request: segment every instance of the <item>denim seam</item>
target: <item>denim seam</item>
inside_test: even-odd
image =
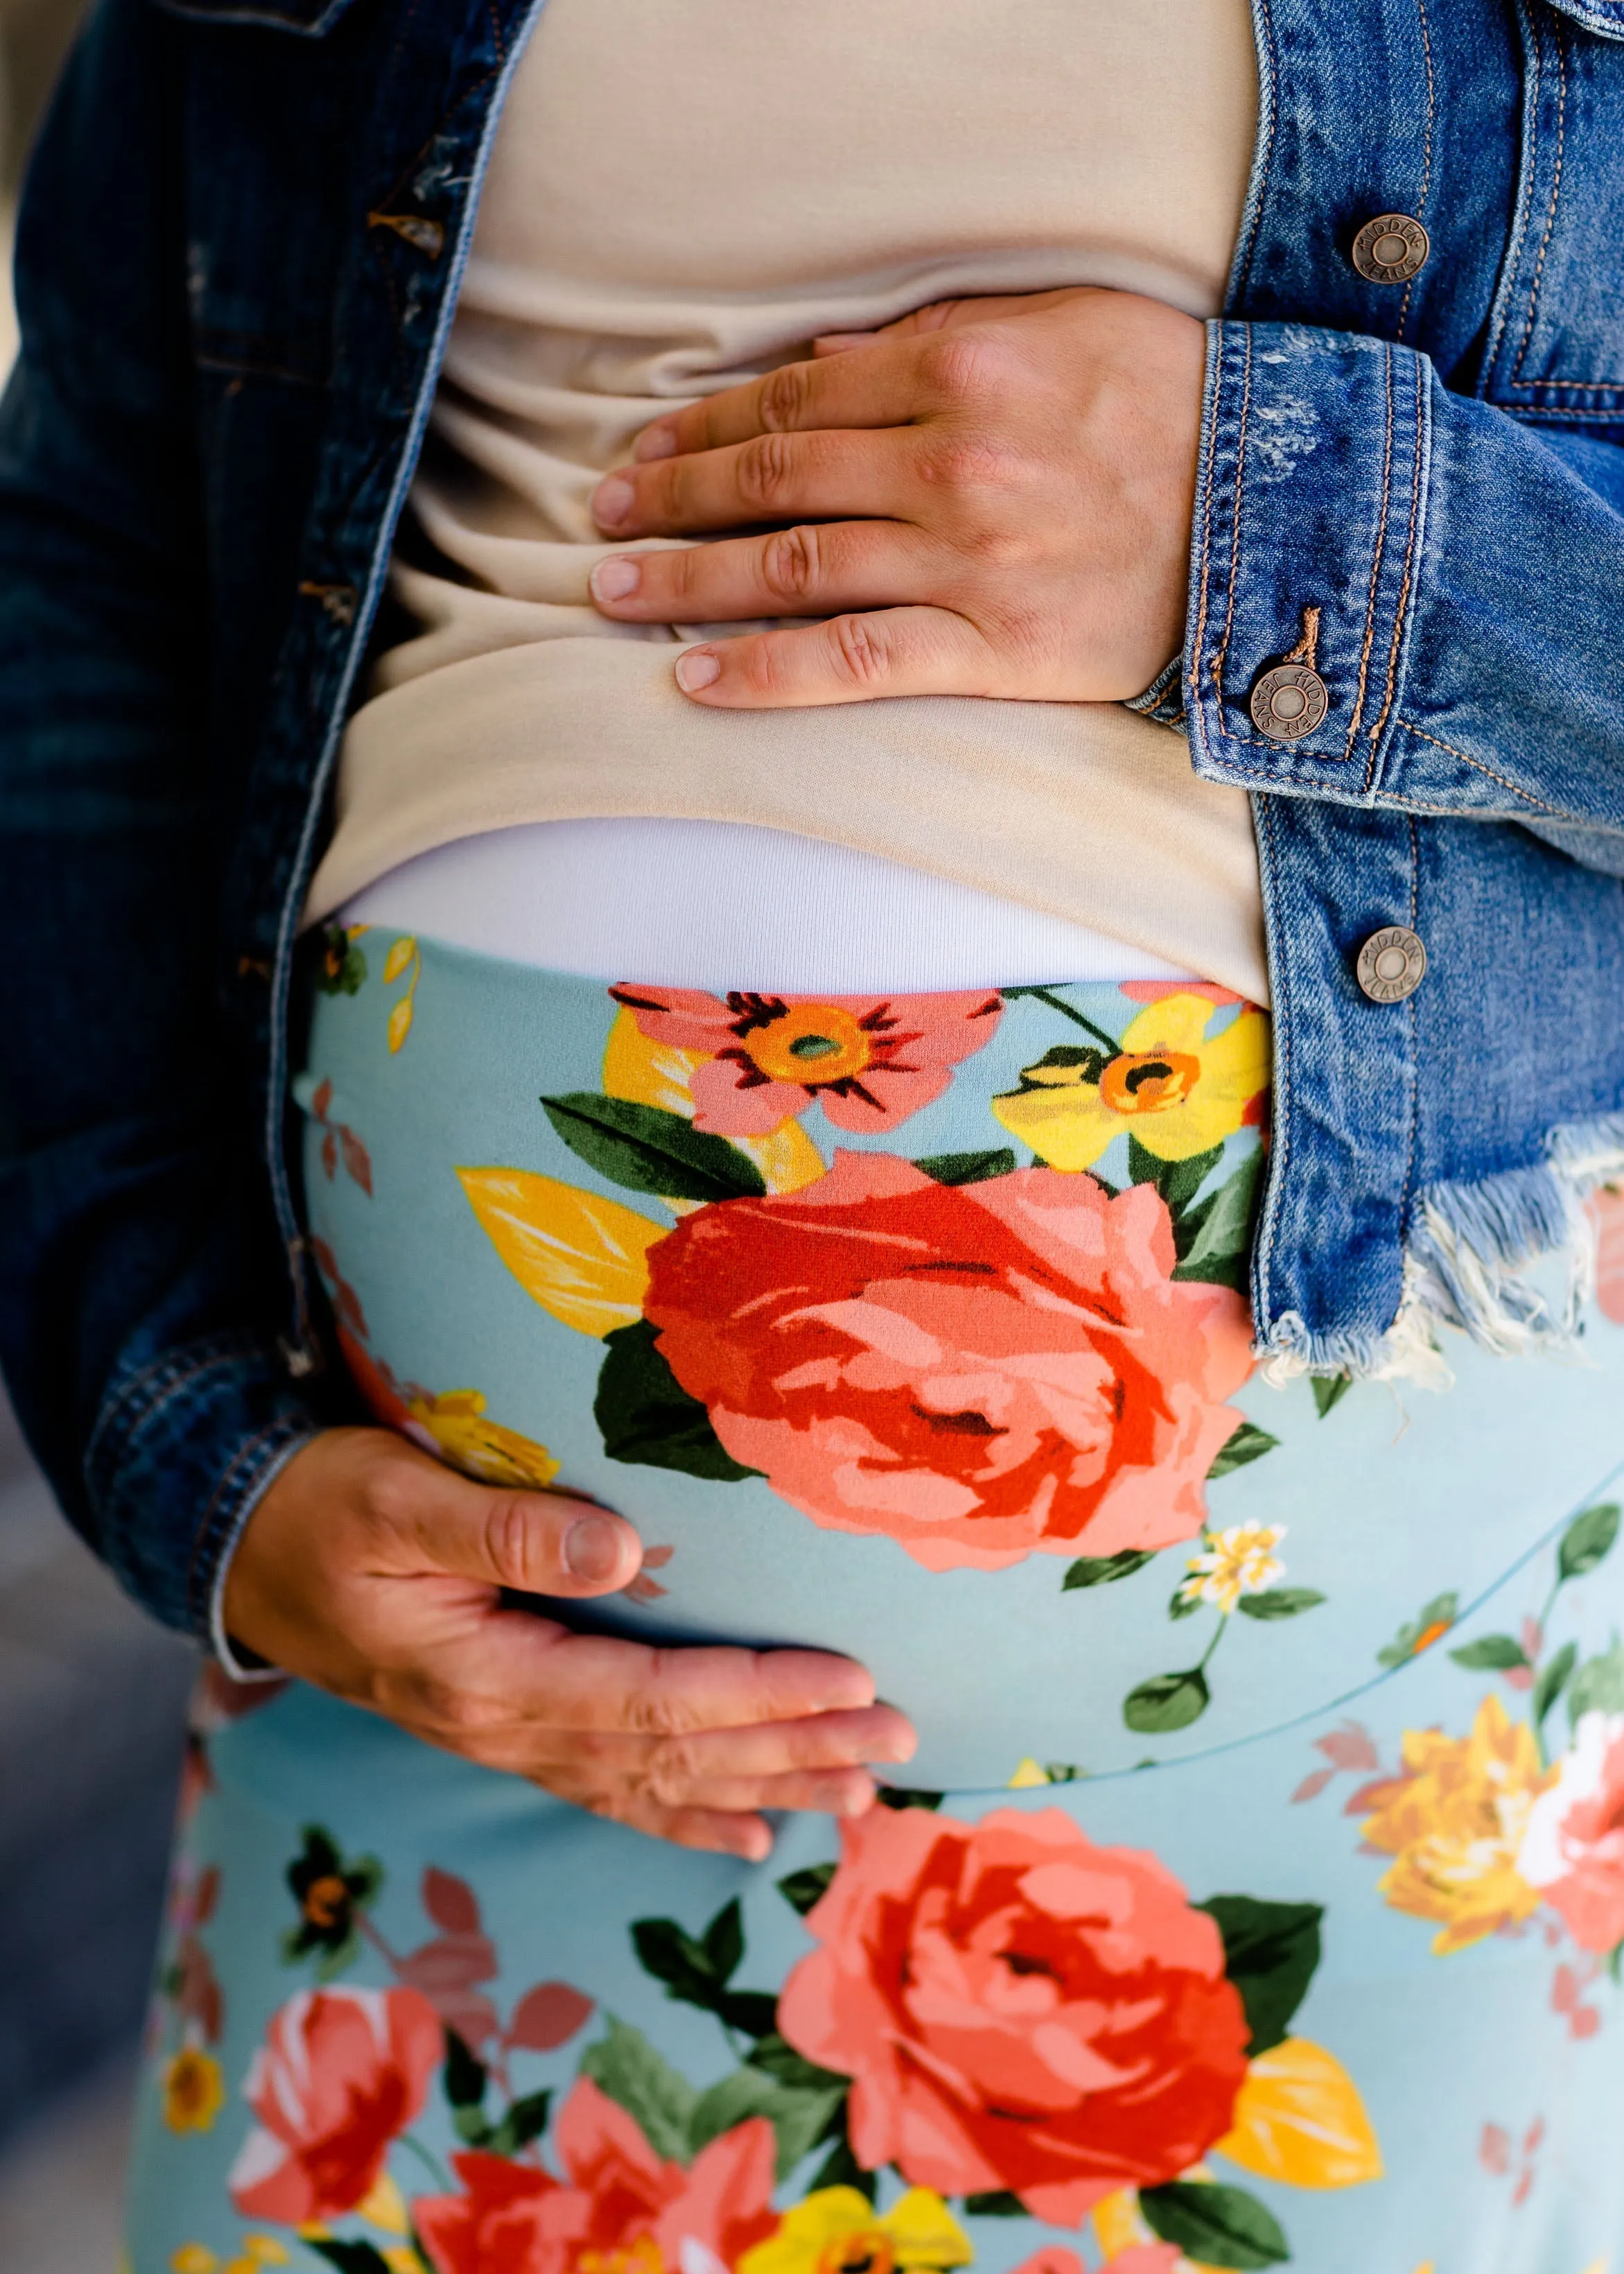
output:
[[[1365,774],[1365,788],[1372,787],[1380,741],[1394,704],[1397,671],[1415,568],[1422,488],[1424,427],[1421,374],[1418,364],[1412,372],[1415,408],[1415,446],[1412,463],[1410,508],[1402,574],[1395,611],[1387,678],[1380,711],[1368,734],[1372,748]]]
[[[1207,462],[1203,469],[1204,493],[1201,499],[1201,551],[1193,636],[1191,644],[1192,694],[1189,704],[1192,735],[1205,747],[1205,724],[1201,702],[1201,678],[1208,602],[1215,471],[1223,388],[1223,363],[1228,351],[1228,334],[1224,326],[1213,326],[1214,342],[1211,414],[1202,440]]]
[[[1418,1058],[1418,1008],[1413,990],[1405,1004],[1409,1032],[1410,1087],[1409,1143],[1399,1209],[1400,1245],[1407,1241],[1417,1148],[1420,1092]],[[1419,933],[1419,836],[1414,815],[1407,816],[1410,866],[1409,922],[1412,933]]]
[[[1545,263],[1554,227],[1564,165],[1567,71],[1560,23],[1553,26],[1558,76],[1557,139],[1550,200],[1542,238],[1530,284],[1527,318],[1508,385],[1513,388],[1524,388],[1538,382],[1525,382],[1521,374],[1534,327]]]
[[[1425,0],[1417,0],[1427,92],[1422,180],[1416,216],[1425,223],[1431,192],[1435,117],[1435,84],[1432,53]],[[1395,338],[1402,343],[1410,312],[1416,281],[1413,276],[1407,281]]]
[[[1252,348],[1251,327],[1245,328],[1242,363],[1242,395],[1237,425],[1236,459],[1231,513],[1230,559],[1223,634],[1214,659],[1214,686],[1222,723],[1222,708],[1224,699],[1223,673],[1232,629],[1239,571],[1239,547],[1244,494],[1245,457],[1250,412]]]
[[[1270,1283],[1272,1254],[1280,1231],[1276,1198],[1287,1178],[1291,1152],[1290,1112],[1292,1096],[1291,1041],[1296,1021],[1289,1013],[1289,977],[1284,968],[1275,968],[1271,959],[1270,980],[1273,1016],[1274,1108],[1271,1116],[1277,1141],[1257,1238],[1253,1269],[1257,1315],[1254,1323],[1259,1343],[1267,1340],[1267,1321],[1271,1306]],[[1274,822],[1267,795],[1254,804],[1255,823],[1267,840],[1271,864],[1274,855]]]
[[[1267,106],[1267,116],[1259,117],[1260,144],[1256,147],[1248,183],[1246,219],[1249,225],[1244,247],[1237,245],[1226,296],[1225,314],[1230,310],[1251,269],[1261,229],[1265,195],[1270,179],[1279,115],[1279,61],[1270,0],[1253,0],[1251,11],[1259,73],[1260,109]]]
[[[1372,553],[1365,623],[1353,703],[1342,762],[1351,760],[1364,710],[1370,656],[1375,636],[1378,597],[1390,507],[1394,416],[1393,390],[1393,349],[1389,343],[1384,350],[1385,413],[1380,512]],[[1364,786],[1369,787],[1368,764]]]
[[[1483,762],[1401,717],[1394,720],[1396,726],[1433,745],[1496,783],[1535,810],[1559,820],[1565,817],[1562,809],[1548,805],[1521,788]],[[1438,811],[1454,811],[1454,808],[1432,808]]]

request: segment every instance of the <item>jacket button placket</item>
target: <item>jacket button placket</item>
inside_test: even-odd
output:
[[[1361,990],[1372,1002],[1385,1005],[1401,1002],[1414,993],[1423,982],[1428,966],[1425,945],[1417,933],[1409,927],[1390,924],[1370,936],[1362,945],[1356,962],[1356,975]]]

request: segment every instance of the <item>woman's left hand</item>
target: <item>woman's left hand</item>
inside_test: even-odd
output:
[[[925,694],[1071,702],[1125,700],[1139,694],[1182,647],[1205,352],[1202,324],[1160,302],[1116,290],[1079,290],[936,304],[876,333],[819,340],[814,360],[788,365],[655,422],[638,438],[634,465],[601,481],[592,500],[598,527],[613,538],[669,537],[787,523],[704,546],[613,554],[593,570],[592,595],[603,614],[621,621],[701,624],[802,614],[828,621],[705,642],[678,659],[677,682],[698,703],[726,708],[791,707]]]

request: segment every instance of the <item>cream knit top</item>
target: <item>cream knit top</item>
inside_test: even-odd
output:
[[[675,644],[713,628],[612,625],[590,606],[588,572],[610,550],[590,522],[590,492],[658,412],[804,355],[817,332],[871,328],[937,297],[1088,283],[1145,292],[1201,316],[1221,306],[1256,132],[1255,60],[1246,0],[549,0],[510,88],[393,583],[417,631],[384,656],[342,750],[335,836],[314,880],[308,914],[318,919],[415,854],[514,824],[614,815],[746,822],[856,847],[1057,915],[1266,999],[1256,852],[1244,794],[1196,780],[1182,736],[1115,706],[929,698],[752,715],[700,710],[674,688]]]

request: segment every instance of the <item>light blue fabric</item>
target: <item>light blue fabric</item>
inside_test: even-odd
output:
[[[1590,1313],[1580,1365],[1513,1367],[1446,1332],[1452,1389],[1263,1382],[1249,1367],[1240,1296],[1267,1058],[1255,1012],[1169,986],[1066,985],[964,998],[733,1000],[556,976],[373,929],[335,950],[301,1076],[315,1251],[374,1409],[471,1471],[592,1492],[638,1524],[657,1587],[601,1614],[628,1634],[824,1644],[858,1653],[920,1727],[921,1751],[884,1805],[853,1826],[798,1818],[761,1868],[662,1849],[305,1690],[205,1692],[143,2090],[132,2224],[132,2274],[208,2274],[273,2248],[354,2274],[805,2274],[912,2247],[914,2264],[1097,2270],[1293,2264],[1319,2274],[1592,2274],[1624,2250],[1624,2174],[1613,2149],[1623,2078],[1624,1552],[1624,1323]],[[1031,1547],[997,1570],[970,1561],[1009,1512],[997,1480],[1040,1382],[1055,1426],[1023,1468]],[[1185,1436],[1137,1434],[1192,1400],[1217,1410],[1188,1502],[1176,1496]],[[772,1067],[809,1070],[768,1151],[739,1128]],[[613,2196],[588,2149],[615,2128],[643,2177]],[[946,1483],[967,1489],[929,1553],[907,1522]],[[815,1086],[839,1044],[872,1054],[856,1092]],[[613,1321],[628,1255],[645,1255],[644,1324]],[[936,1095],[902,1087],[944,1035]],[[794,2223],[846,2218],[838,2248]],[[746,1445],[740,1416],[787,1420]]]

